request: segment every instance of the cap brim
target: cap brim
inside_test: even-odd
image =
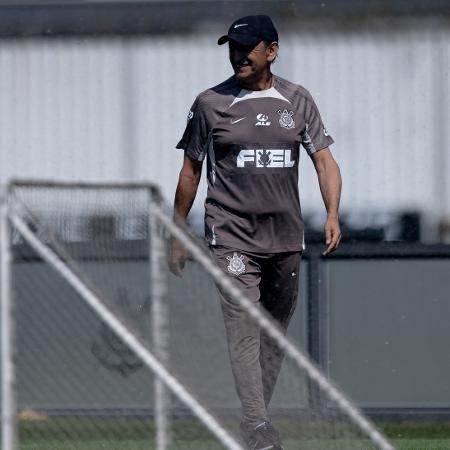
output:
[[[229,41],[229,39],[228,35],[224,35],[220,37],[217,42],[218,45],[221,45]]]
[[[245,46],[250,46],[258,44],[261,40],[260,38],[252,36],[237,34],[227,34],[229,35],[224,35],[220,37],[217,42],[219,46],[227,42],[232,41]]]

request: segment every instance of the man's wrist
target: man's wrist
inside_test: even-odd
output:
[[[330,219],[335,219],[339,220],[339,213],[337,212],[328,212],[327,214],[327,218]]]
[[[176,225],[182,228],[185,228],[187,224],[187,215],[181,214],[177,211],[175,210],[173,215],[173,219]]]

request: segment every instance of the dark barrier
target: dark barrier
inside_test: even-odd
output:
[[[450,245],[438,245],[410,244],[397,242],[343,244],[333,255],[322,257],[323,245],[309,245],[304,256],[308,263],[308,347],[311,355],[328,374],[367,412],[377,417],[448,419],[450,414],[450,359],[446,357],[450,333],[448,322],[450,315]]]
[[[413,418],[450,418],[450,359],[446,356],[450,333],[448,322],[450,315],[450,245],[383,243],[343,244],[333,255],[322,257],[323,245],[307,245],[302,264],[300,300],[289,330],[290,337],[309,352],[327,374],[341,386],[357,404],[370,414],[377,417]],[[22,380],[22,405],[62,412],[65,400],[88,413],[95,407],[116,414],[119,409],[148,411],[152,402],[140,394],[148,383],[148,375],[143,374],[139,363],[92,314],[57,277],[25,246],[18,241],[14,247],[19,322],[18,337],[22,355],[18,373],[31,374],[35,355],[45,362],[38,394]],[[148,255],[142,241],[116,241],[107,245],[117,267],[105,267],[92,242],[72,243],[74,254],[89,261],[99,274],[105,270],[114,271],[111,296],[118,305],[132,311],[133,292],[128,293],[119,281],[126,278],[135,279],[134,285],[148,282],[140,264]],[[104,406],[100,388],[93,393],[86,390],[84,397],[75,391],[72,399],[63,387],[60,393],[51,381],[59,353],[39,344],[39,336],[46,330],[46,322],[78,317],[86,328],[82,340],[76,338],[78,322],[70,319],[62,328],[64,335],[48,337],[61,343],[61,352],[72,351],[77,368],[89,379],[111,387]],[[196,263],[188,267],[197,294],[204,296],[204,314],[218,315],[214,285],[197,274]],[[175,278],[171,280],[170,301],[184,319],[190,316],[189,305]],[[118,388],[124,377],[133,379],[136,396],[133,406],[124,404]],[[282,376],[274,402],[277,407],[289,406],[290,378]],[[234,408],[232,382],[224,378],[223,403]],[[51,318],[59,306],[64,315],[59,319]],[[173,351],[177,351],[177,333],[180,328],[175,326]],[[192,364],[207,362],[211,358],[206,348],[203,360]],[[48,283],[58,283],[59,289],[48,289]],[[220,339],[213,345],[217,349],[225,344]],[[146,299],[137,299],[145,306]],[[312,394],[308,402],[315,401]],[[38,317],[41,324],[33,322]],[[32,351],[37,345],[39,352]]]

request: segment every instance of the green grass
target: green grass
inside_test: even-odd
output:
[[[402,450],[450,450],[450,439],[395,439],[390,441],[395,445],[397,449]]]
[[[69,442],[48,440],[40,442],[23,442],[20,446],[20,450],[99,450],[103,449],[114,450],[155,450],[154,444],[146,440],[121,440],[116,442],[112,442],[108,440],[94,439],[89,441]],[[390,441],[395,445],[398,450],[450,450],[450,439],[400,439]],[[179,450],[223,450],[223,447],[218,444],[214,441],[177,440],[173,448]],[[286,450],[325,450],[338,448],[324,441],[301,442],[293,440],[286,440]],[[344,443],[339,446],[342,450],[348,449],[357,450],[372,450],[363,445],[360,447],[353,442],[347,448]]]
[[[25,442],[20,444],[20,450],[100,450],[104,449],[113,450],[155,450],[154,443],[147,440],[122,440],[115,442],[104,440],[94,440],[89,441],[71,442],[52,441],[38,442]],[[223,450],[223,448],[214,441],[176,441],[176,449],[185,450]]]
[[[403,421],[401,422],[376,422],[377,426],[389,437],[396,439],[421,439],[425,438],[432,439],[450,439],[450,422],[440,421],[439,422],[423,421],[419,422],[415,421]]]
[[[151,420],[82,418],[56,418],[40,420],[22,420],[19,426],[20,450],[151,450],[155,448],[153,443],[154,429]],[[450,423],[444,422],[379,422],[378,426],[399,450],[450,450]],[[279,422],[280,430],[285,437],[286,450],[373,450],[373,446],[364,441],[340,440],[338,446],[335,440],[317,439],[320,434],[326,433],[326,423],[305,424],[299,427],[291,422]],[[172,450],[218,450],[223,449],[200,424],[191,420],[178,420],[173,424],[174,443]],[[339,425],[333,424],[334,432],[338,431]]]

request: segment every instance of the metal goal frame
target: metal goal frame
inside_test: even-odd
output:
[[[167,339],[165,327],[165,299],[167,284],[161,277],[163,265],[167,265],[162,230],[181,242],[194,260],[198,262],[220,288],[225,291],[248,312],[249,316],[270,336],[300,370],[305,372],[309,378],[363,434],[369,438],[376,447],[382,450],[395,450],[392,445],[363,414],[319,369],[306,354],[295,345],[258,307],[254,305],[218,267],[212,263],[210,257],[191,235],[177,225],[164,205],[158,187],[150,183],[69,183],[30,180],[32,181],[12,181],[8,186],[1,200],[0,211],[0,261],[1,329],[2,413],[2,450],[14,450],[17,446],[17,414],[14,357],[15,324],[14,305],[14,295],[12,287],[12,254],[11,229],[17,231],[39,256],[59,273],[97,315],[104,322],[114,331],[156,376],[154,385],[155,399],[156,449],[167,450],[170,443],[168,404],[168,390],[187,406],[224,447],[230,450],[243,450],[241,445],[188,391],[170,372],[166,366]],[[14,198],[14,188],[34,187],[54,188],[123,189],[140,188],[148,192],[149,224],[149,258],[153,317],[153,337],[154,351],[150,352],[105,305],[96,293],[91,290],[59,255],[37,237],[34,231],[20,216],[20,203]]]

